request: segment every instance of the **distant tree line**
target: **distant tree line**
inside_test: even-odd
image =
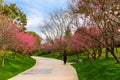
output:
[[[92,60],[101,57],[103,51],[103,47],[105,50],[105,54],[106,58],[109,57],[109,51],[110,53],[116,61],[118,63],[120,63],[120,60],[119,60],[117,55],[116,54],[117,52],[115,51],[119,42],[120,42],[120,1],[118,0],[70,0],[69,3],[68,8],[69,9],[56,11],[51,14],[49,20],[45,21],[45,22],[41,30],[46,36],[46,43],[42,44],[42,50],[46,52],[60,52],[66,49],[70,52],[75,53],[78,58],[80,54],[84,54],[87,57],[91,64],[93,64]]]

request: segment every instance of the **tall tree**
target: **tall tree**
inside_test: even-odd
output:
[[[26,15],[16,6],[17,5],[13,3],[9,4],[3,4],[1,0],[1,8],[0,12],[4,15],[5,15],[9,18],[13,20],[18,26],[22,26],[25,30],[25,25],[27,24],[27,20]]]
[[[47,41],[48,41],[54,44],[54,42],[58,42],[59,44],[60,45],[61,45],[61,41],[62,42],[65,35],[69,35],[70,31],[67,30],[70,26],[72,22],[72,18],[69,14],[69,11],[58,10],[60,11],[56,11],[50,15],[50,17],[48,21],[46,21],[41,29],[42,31],[46,36]]]

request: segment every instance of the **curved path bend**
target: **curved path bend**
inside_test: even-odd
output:
[[[69,64],[71,63],[67,63],[65,66],[61,60],[54,59],[48,58],[38,57],[32,56],[32,58],[33,58],[36,60],[36,64],[31,68],[26,71],[21,73],[10,79],[8,80],[78,80],[77,75],[75,69]]]

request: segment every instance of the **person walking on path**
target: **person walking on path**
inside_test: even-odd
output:
[[[63,54],[62,57],[63,55],[64,64],[66,64],[67,58],[67,52],[65,50]]]

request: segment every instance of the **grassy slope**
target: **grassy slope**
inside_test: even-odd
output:
[[[84,56],[82,56],[80,57],[84,60],[83,61],[81,64],[80,62],[78,63],[73,64],[73,65],[75,68],[78,74],[79,80],[120,80],[120,75],[119,77],[120,69],[120,64],[116,64],[116,62],[112,57],[105,59],[107,58],[98,59],[92,62],[94,62],[94,65],[91,65],[88,61]],[[62,59],[60,55],[54,55],[50,54],[48,55],[44,55],[44,57],[54,58],[61,59]],[[68,60],[66,61],[73,61],[71,62],[75,61],[76,57],[77,56],[68,56]]]
[[[120,75],[119,77],[120,69],[120,64],[116,64],[116,62],[112,59],[114,58],[109,58],[107,59],[102,59],[94,61],[94,65],[89,65],[91,64],[87,61],[86,61],[82,63],[77,63],[73,65],[75,67],[78,74],[80,80],[120,80]]]
[[[21,56],[19,55],[17,55],[17,57],[14,61],[13,56],[9,55],[5,58],[5,65],[3,68],[1,65],[1,57],[0,60],[0,80],[7,80],[12,77],[25,70],[31,67],[35,64],[35,60],[31,58],[27,57],[23,60]]]

